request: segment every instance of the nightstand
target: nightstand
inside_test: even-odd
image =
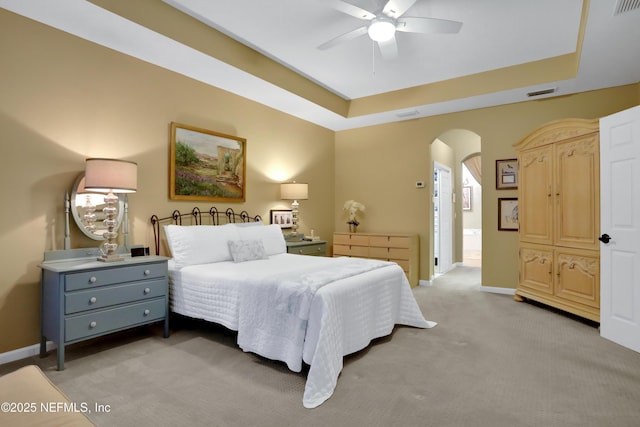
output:
[[[326,256],[326,241],[321,240],[317,240],[309,241],[301,240],[303,241],[286,241],[287,253],[306,255],[321,256]]]
[[[87,250],[83,250],[85,257],[77,257],[81,250],[45,252],[45,261],[39,266],[42,270],[41,337],[40,355],[45,356],[47,339],[57,343],[57,366],[59,371],[64,369],[65,346],[71,344],[114,332],[160,321],[164,321],[164,337],[169,337],[168,278],[167,258],[158,256],[124,257],[124,261],[110,262],[100,262],[94,257],[86,257]]]

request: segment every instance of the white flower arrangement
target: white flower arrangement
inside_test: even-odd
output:
[[[360,224],[356,218],[357,211],[361,211],[361,212],[365,211],[365,206],[361,203],[357,202],[353,200],[349,200],[344,203],[343,209],[348,213],[349,221],[347,222],[355,225]]]

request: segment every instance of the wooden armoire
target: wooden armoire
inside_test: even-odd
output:
[[[518,195],[519,205],[519,281],[515,297],[517,301],[531,299],[597,322],[600,318],[599,230],[600,226],[599,120],[565,119],[549,123],[539,128],[514,145],[518,155],[519,171]]]

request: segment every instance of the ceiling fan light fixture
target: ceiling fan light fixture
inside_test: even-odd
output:
[[[375,18],[371,23],[368,28],[368,34],[370,38],[374,41],[379,42],[384,42],[389,40],[393,38],[396,30],[396,28],[394,24],[391,20],[382,18]]]

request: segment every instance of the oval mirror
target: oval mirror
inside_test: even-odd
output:
[[[88,237],[95,240],[104,240],[103,234],[108,230],[103,223],[106,215],[101,211],[105,207],[104,200],[106,193],[90,192],[85,190],[85,174],[81,173],[74,183],[70,200],[70,208],[75,222],[79,229]],[[118,195],[119,201],[118,206],[116,230],[120,227],[124,214],[124,201],[122,195]]]

